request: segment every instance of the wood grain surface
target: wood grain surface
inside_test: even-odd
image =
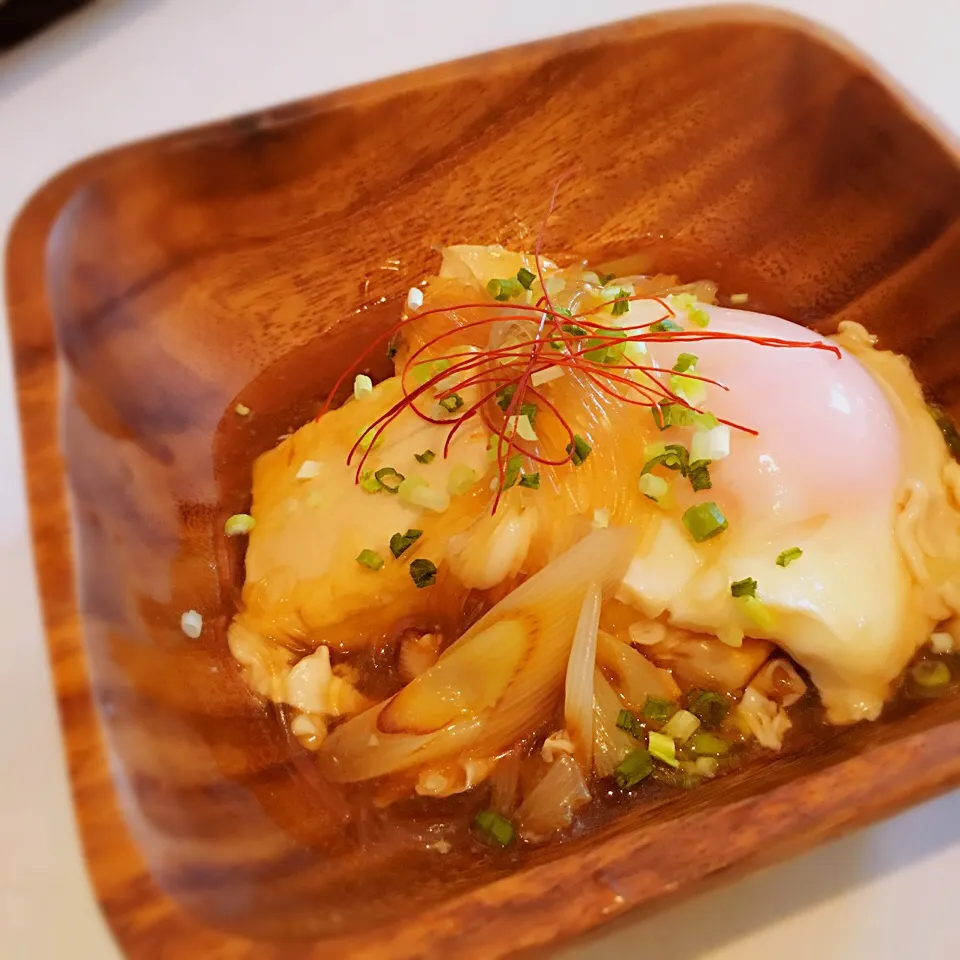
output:
[[[434,245],[463,242],[530,246],[555,181],[567,174],[544,247],[599,259],[644,252],[653,268],[713,278],[753,294],[753,304],[828,331],[841,319],[857,319],[912,359],[921,380],[955,417],[960,413],[960,168],[956,157],[858,57],[799,21],[758,11],[718,10],[653,17],[455,63],[117,150],[70,168],[36,194],[15,224],[7,259],[7,285],[37,567],[77,814],[96,895],[123,949],[134,958],[493,957],[540,948],[636,907],[646,908],[791,853],[960,782],[960,702],[950,698],[895,712],[877,723],[800,738],[782,758],[662,802],[633,809],[586,837],[524,855],[426,854],[420,837],[400,832],[362,848],[337,833],[327,794],[309,759],[289,745],[272,715],[248,695],[225,649],[225,629],[235,601],[239,558],[218,531],[248,491],[250,462],[311,411],[362,341],[391,322],[408,287],[437,264]],[[206,618],[202,640],[190,643],[179,630],[180,613],[191,607]],[[255,410],[241,423],[231,411],[240,397]]]

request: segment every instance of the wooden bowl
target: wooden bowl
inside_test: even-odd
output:
[[[960,169],[956,155],[855,55],[803,22],[762,11],[717,10],[647,18],[426,70],[110,152],[64,171],[33,198],[15,225],[7,262],[11,322],[38,571],[76,806],[96,893],[121,945],[132,957],[495,957],[561,940],[641,904],[646,908],[836,835],[960,782],[960,702],[951,698],[795,743],[781,758],[620,818],[583,839],[522,855],[426,854],[392,841],[359,851],[345,837],[332,853],[322,840],[329,823],[324,787],[308,758],[287,743],[273,717],[248,695],[225,649],[225,629],[236,598],[240,559],[221,537],[222,521],[248,496],[250,461],[309,414],[360,343],[395,316],[406,289],[437,263],[433,245],[460,242],[530,245],[556,180],[569,173],[546,229],[545,249],[606,257],[648,250],[650,265],[752,291],[754,304],[827,330],[841,318],[861,320],[890,348],[909,354],[920,378],[954,415],[960,414]],[[202,640],[190,643],[179,630],[180,613],[192,607],[206,617]],[[232,412],[241,397],[255,412],[244,420]]]

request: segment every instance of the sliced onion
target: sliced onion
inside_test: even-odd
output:
[[[576,758],[585,768],[589,766],[592,753],[594,684],[593,679],[596,657],[601,598],[599,587],[594,582],[587,590],[579,616],[567,666],[565,689],[565,706],[564,711],[565,729],[574,746]]]
[[[570,826],[575,811],[590,801],[591,795],[581,768],[574,758],[562,755],[551,766],[547,773],[526,798],[517,812],[516,825],[519,833],[524,839],[533,841],[546,839],[551,833]]]
[[[595,582],[605,598],[612,595],[635,549],[635,532],[624,528],[596,531],[512,592],[446,650],[437,663],[393,697],[335,729],[325,743],[320,756],[329,777],[336,782],[354,782],[466,756],[496,756],[532,732],[548,718],[562,696],[565,670],[583,600]]]
[[[489,781],[491,789],[490,808],[504,816],[509,816],[516,807],[521,761],[520,754],[514,750],[500,758],[490,776]]]
[[[792,662],[785,658],[775,658],[768,661],[750,682],[750,686],[772,701],[786,708],[791,706],[801,699],[807,690],[807,686],[797,671]]]
[[[636,649],[601,630],[598,636],[597,660],[611,677],[614,687],[628,708],[636,712],[641,711],[648,697],[669,700],[678,700],[680,690],[670,673],[657,667]]]
[[[629,734],[617,727],[617,720],[623,705],[616,693],[599,669],[594,672],[594,734],[593,767],[599,778],[612,776],[616,768],[628,753],[637,748],[637,743]]]

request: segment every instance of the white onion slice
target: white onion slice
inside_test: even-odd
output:
[[[600,616],[601,598],[599,587],[594,583],[589,586],[582,605],[569,657],[566,676],[564,717],[566,733],[574,745],[576,758],[585,768],[589,767],[592,752],[593,732],[593,704],[594,698],[593,679],[597,647],[597,636]]]
[[[446,650],[437,663],[393,697],[333,730],[320,755],[328,776],[336,782],[353,782],[395,773],[464,756],[497,756],[531,733],[555,710],[563,691],[565,671],[583,599],[595,582],[605,598],[613,594],[636,547],[636,533],[626,528],[596,531],[518,587]]]
[[[591,796],[582,771],[576,760],[568,756],[561,756],[551,766],[549,771],[526,798],[517,812],[516,825],[521,838],[533,841],[546,839],[552,832],[569,826],[577,809],[590,801]]]

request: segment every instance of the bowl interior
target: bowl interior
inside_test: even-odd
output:
[[[125,821],[155,882],[205,924],[258,939],[328,938],[401,925],[414,914],[517,869],[580,855],[585,844],[608,843],[701,810],[720,807],[960,716],[956,701],[928,703],[906,715],[796,741],[788,755],[659,806],[637,808],[589,838],[525,855],[427,854],[412,833],[361,849],[351,836],[331,838],[330,798],[308,759],[288,744],[273,716],[250,697],[226,651],[225,630],[237,599],[241,557],[221,535],[223,519],[246,502],[252,459],[311,414],[360,344],[395,319],[407,288],[437,264],[436,245],[463,242],[531,247],[542,227],[544,251],[607,258],[642,252],[652,268],[719,280],[727,291],[750,290],[753,305],[826,330],[854,318],[911,358],[922,382],[954,415],[960,411],[956,374],[960,349],[960,176],[957,161],[865,67],[806,30],[764,16],[702,15],[655,18],[455,64],[123,150],[91,161],[51,231],[46,260],[47,298],[59,345],[63,453],[69,482],[84,656]],[[205,616],[203,637],[192,643],[179,630],[180,614],[193,607]],[[232,410],[241,396],[255,414],[241,420]],[[561,179],[555,212],[544,220],[552,192]]]

